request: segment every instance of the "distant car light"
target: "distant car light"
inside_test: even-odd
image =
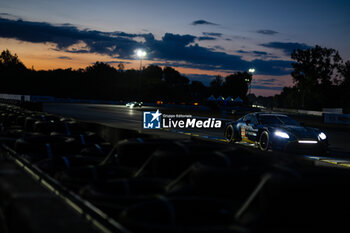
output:
[[[274,134],[279,137],[288,139],[289,137],[290,136],[286,133],[281,131],[276,131]]]
[[[318,136],[321,140],[325,140],[327,137],[325,133],[321,132]]]

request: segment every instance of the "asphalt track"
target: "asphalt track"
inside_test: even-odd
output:
[[[224,123],[220,129],[192,129],[160,131],[161,130],[144,130],[142,124],[142,116],[143,111],[156,111],[156,108],[146,107],[131,109],[124,106],[116,105],[78,104],[63,104],[52,103],[48,104],[44,104],[44,111],[51,113],[74,118],[85,121],[91,121],[101,123],[113,127],[133,129],[142,132],[159,134],[165,137],[182,138],[184,137],[195,136],[217,140],[221,141],[223,139]],[[350,131],[345,129],[331,129],[326,127],[322,129],[327,134],[330,146],[329,149],[329,157],[338,157],[350,159]],[[162,108],[158,109],[162,112]],[[174,110],[173,114],[177,114]]]

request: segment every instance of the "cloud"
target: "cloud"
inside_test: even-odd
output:
[[[289,42],[272,42],[264,44],[259,44],[264,47],[277,49],[281,50],[287,55],[291,55],[294,49],[295,50],[299,49],[303,50],[308,49],[313,47],[303,43]]]
[[[275,31],[266,29],[264,30],[258,30],[255,32],[261,34],[266,35],[274,35],[278,33],[279,32]]]
[[[221,46],[217,45],[213,47],[213,49],[222,50],[226,50]]]
[[[264,82],[271,83],[277,81],[277,79],[273,78],[271,79],[263,79]]]
[[[204,36],[202,37],[197,37],[197,40],[201,41],[206,40],[211,40],[212,41],[218,39],[214,37]]]
[[[197,20],[195,21],[194,21],[190,24],[195,26],[198,25],[214,25],[212,26],[217,25],[219,25],[205,20]]]
[[[268,53],[264,51],[250,51],[242,50],[238,50],[235,52],[242,54],[249,54],[249,55],[258,57],[266,59],[280,59],[280,57],[272,54],[273,53]]]
[[[280,91],[284,88],[282,87],[269,86],[263,85],[252,85],[251,87],[252,89],[256,89],[271,90],[275,90]]]
[[[59,56],[58,59],[68,60],[72,60],[72,58],[67,56]]]
[[[163,42],[169,45],[183,47],[181,46],[186,46],[193,42],[196,38],[195,36],[189,35],[182,35],[169,33],[165,33],[165,34],[162,39]],[[152,39],[152,37],[148,39],[154,41],[154,36]]]
[[[8,13],[0,12],[0,17],[1,17],[14,20],[14,19],[18,19],[18,17],[12,14]]]
[[[51,43],[56,45],[55,50],[73,53],[96,53],[106,55],[118,59],[135,59],[134,51],[139,48],[144,48],[147,52],[147,59],[155,61],[166,61],[184,67],[188,67],[200,69],[232,72],[237,71],[245,71],[254,66],[257,74],[280,75],[289,74],[291,67],[290,61],[278,60],[268,60],[256,59],[252,61],[245,61],[241,56],[215,51],[213,49],[200,46],[195,43],[197,37],[192,35],[183,35],[167,33],[160,39],[156,39],[152,33],[144,34],[133,34],[121,32],[104,32],[93,30],[81,30],[74,26],[69,24],[61,25],[54,25],[43,22],[34,22],[19,20],[13,20],[0,18],[0,37],[9,38],[35,43]],[[276,44],[265,44],[266,47],[271,46]],[[140,37],[144,40],[136,40],[136,37]]]
[[[263,51],[250,51],[240,50],[235,51],[242,54],[247,54],[262,55],[268,55],[268,53]]]
[[[106,61],[103,63],[112,64],[131,64],[131,62],[123,61]]]
[[[65,50],[76,53],[84,53],[88,52],[93,53],[97,53],[110,55],[119,54],[119,56],[130,57],[134,49],[138,42],[124,36],[117,36],[116,33],[109,33],[92,30],[80,30],[76,27],[69,24],[59,25],[54,25],[43,22],[34,22],[19,20],[13,20],[0,18],[0,37],[17,39],[22,41],[26,41],[36,43],[52,43],[56,44],[58,50]],[[68,48],[73,45],[77,44],[83,42],[84,42],[89,50],[69,50]]]
[[[209,65],[195,64],[187,62],[174,62],[166,61],[168,62],[158,63],[156,62],[151,64],[155,65],[162,66],[179,67],[195,69],[201,69],[214,70],[218,68],[214,65]]]
[[[133,34],[117,31],[116,32],[110,33],[112,35],[126,37],[132,38],[140,36],[140,34]]]
[[[274,90],[278,91],[282,90],[282,88],[286,86],[290,86],[292,83],[292,79],[290,75],[276,77],[255,75],[253,76],[252,85],[252,89],[257,89],[264,90],[262,89],[270,90]]]
[[[221,37],[223,34],[222,33],[208,32],[204,32],[202,33],[205,37],[206,36]]]
[[[268,53],[263,51],[253,51],[251,52],[257,55],[268,55]]]

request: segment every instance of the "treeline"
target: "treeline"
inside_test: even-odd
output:
[[[13,56],[10,51],[6,50],[0,54],[0,93],[38,95],[44,95],[65,98],[94,99],[117,100],[131,100],[154,101],[161,100],[167,102],[189,102],[193,101],[200,102],[204,101],[212,94],[219,96],[220,95],[235,97],[239,96],[243,99],[245,99],[252,76],[246,72],[242,73],[239,72],[228,76],[224,78],[218,77],[212,81],[209,87],[205,86],[202,82],[196,81],[191,82],[188,78],[182,75],[176,70],[170,67],[163,68],[153,65],[148,66],[141,71],[133,69],[125,70],[121,63],[117,69],[107,63],[99,62],[85,68],[76,70],[70,69],[59,69],[44,71],[37,71],[26,68],[15,53]]]
[[[315,46],[316,47],[304,50],[297,50],[292,53],[291,57],[295,62],[292,63],[293,70],[291,74],[294,81],[294,87],[285,87],[280,95],[275,95],[275,104],[277,107],[292,108],[319,110],[323,108],[343,108],[345,112],[350,112],[350,61],[344,62],[337,50]]]

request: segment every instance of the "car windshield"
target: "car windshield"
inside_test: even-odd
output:
[[[286,116],[278,116],[279,119],[286,125],[297,125],[299,126],[300,124],[298,122],[291,118]]]
[[[270,115],[260,115],[259,118],[260,123],[263,124],[275,124],[292,125],[300,125],[300,124],[291,118],[286,116]]]

